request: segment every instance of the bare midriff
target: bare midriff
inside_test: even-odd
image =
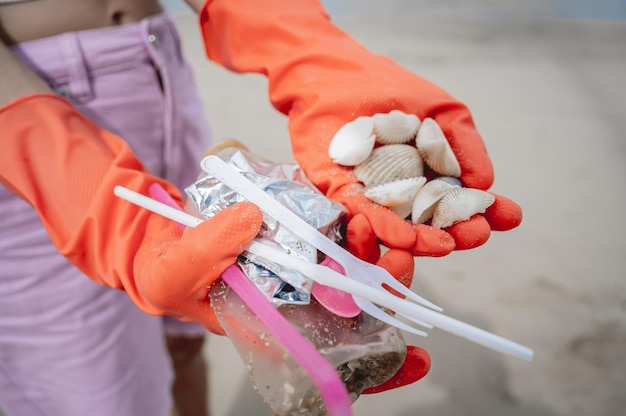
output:
[[[162,12],[162,7],[158,0],[33,0],[18,3],[0,4],[0,38],[5,44],[10,45],[36,39],[55,35],[66,32],[86,30],[119,25],[140,21],[144,18]]]

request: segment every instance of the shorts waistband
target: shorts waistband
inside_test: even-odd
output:
[[[14,54],[41,77],[52,85],[71,82],[71,96],[78,100],[91,98],[89,82],[90,75],[99,75],[140,64],[153,63],[162,59],[183,60],[180,51],[170,48],[159,50],[160,40],[174,37],[176,42],[180,41],[171,17],[166,12],[143,19],[138,22],[119,26],[65,33],[18,44],[11,47]]]

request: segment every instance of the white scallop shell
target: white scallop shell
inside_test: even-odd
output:
[[[402,205],[411,202],[420,189],[426,182],[426,178],[422,176],[399,180],[385,183],[372,187],[366,188],[365,193],[364,193],[367,198],[381,205],[388,207],[393,207]]]
[[[432,218],[437,204],[446,193],[460,185],[452,184],[449,183],[445,180],[437,178],[437,179],[429,181],[418,191],[413,201],[411,214],[412,222],[415,224],[422,224]]]
[[[382,144],[396,144],[407,143],[411,141],[415,138],[421,123],[420,119],[415,114],[407,114],[399,110],[393,110],[388,113],[378,113],[373,116],[373,129],[377,141]]]
[[[367,187],[371,187],[401,179],[406,179],[414,177],[423,176],[424,171],[423,166],[423,162],[416,148],[413,146],[405,144],[394,144],[390,145],[386,145],[375,148],[368,159],[354,168],[354,173]]]
[[[364,116],[347,123],[336,132],[331,141],[328,150],[328,154],[335,163],[347,166],[354,166],[366,160],[369,156],[375,144],[375,136],[373,133],[373,118]]]
[[[495,197],[491,194],[481,190],[470,188],[459,187],[447,192],[437,205],[432,220],[432,226],[439,228],[446,228],[458,222],[464,221],[468,219],[473,215],[479,213],[484,213],[487,208],[495,201]]]
[[[426,118],[422,122],[417,134],[416,141],[416,146],[425,163],[433,170],[443,175],[457,177],[461,176],[461,169],[458,161],[451,148],[449,143],[440,127],[434,119],[430,118]]]

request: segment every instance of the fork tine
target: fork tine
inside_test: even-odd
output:
[[[429,329],[433,329],[434,327],[433,325],[422,320],[420,320],[404,314],[396,312],[399,315],[405,318],[406,319],[411,321],[419,325]]]
[[[394,279],[380,266],[369,265],[372,269],[370,275],[367,276],[368,284],[372,285],[376,283],[388,286],[410,299],[439,312],[443,311],[444,309],[418,295],[398,281]],[[385,272],[380,274],[379,273],[379,269]]]
[[[362,311],[367,313],[377,319],[390,325],[414,334],[426,337],[428,335],[426,332],[419,330],[400,321],[390,315],[386,313],[371,302],[361,298],[354,296],[354,300],[356,304],[360,307]]]

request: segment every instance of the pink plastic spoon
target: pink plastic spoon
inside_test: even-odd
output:
[[[314,282],[311,292],[315,299],[329,311],[341,317],[352,318],[360,314],[361,310],[355,302],[351,294],[332,287],[327,286]],[[319,264],[321,264],[341,274],[345,275],[345,271],[341,265],[328,256]]]

